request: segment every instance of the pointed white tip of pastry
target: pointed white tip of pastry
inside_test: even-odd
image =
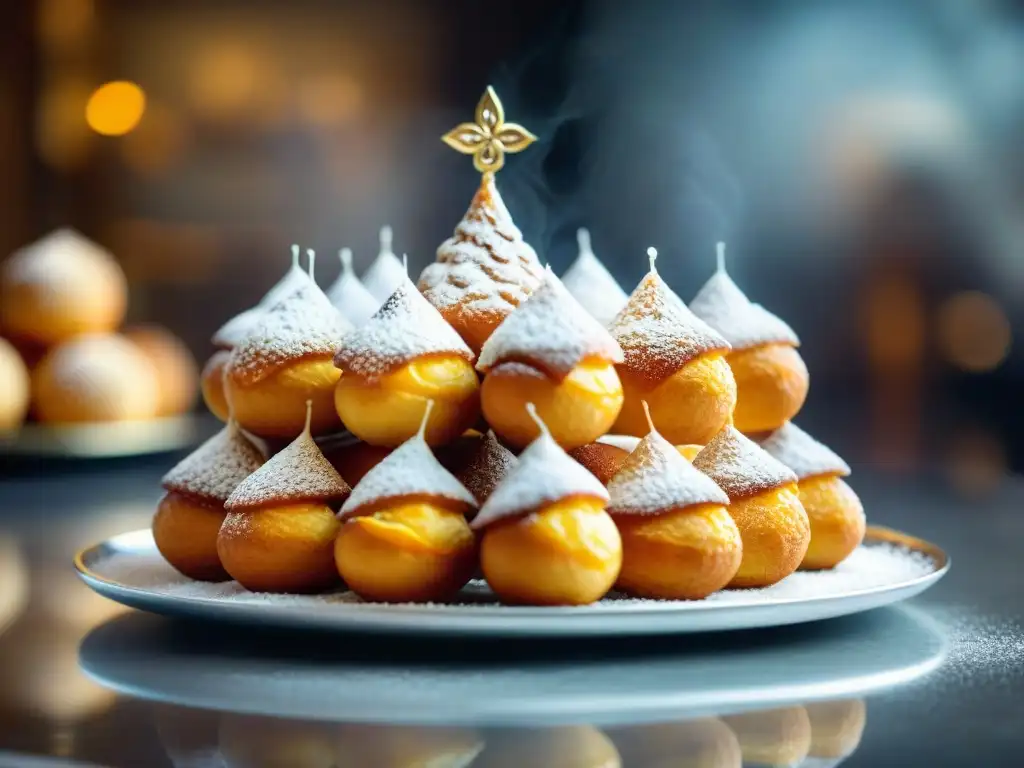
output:
[[[312,403],[312,399],[306,399],[306,411],[305,422],[303,432],[304,435],[311,438],[311,425]]]
[[[380,248],[381,252],[390,252],[392,248],[393,232],[390,225],[385,225],[381,227],[379,235]]]
[[[580,227],[577,231],[577,235],[578,249],[580,253],[592,253],[592,248],[591,237],[588,229]]]
[[[641,402],[649,428],[649,433],[653,433],[657,431],[656,430],[650,411],[649,406],[646,400],[642,400]]]
[[[294,244],[291,246],[292,262],[292,267],[299,267],[300,247],[298,244]]]
[[[308,269],[308,273],[310,280],[315,282],[314,276],[315,264],[315,251],[312,249],[307,249],[307,254],[309,261]]]
[[[655,262],[658,256],[658,250],[652,246],[647,248],[647,254],[649,259],[650,267],[650,271],[656,273],[657,271]]]
[[[525,407],[529,414],[540,430],[543,436],[550,437],[550,431],[544,422],[540,417],[535,406],[532,402],[528,402]]]
[[[407,254],[403,253],[402,258],[402,262],[403,268],[407,277],[409,273],[408,266],[408,259]]]
[[[426,401],[424,413],[418,430],[417,437],[421,440],[425,441],[425,434],[430,415],[433,409],[434,403],[434,399],[427,399]]]
[[[717,271],[723,274],[726,270],[725,265],[725,256],[726,244],[720,240],[716,245]]]
[[[342,266],[344,272],[352,272],[353,253],[352,248],[345,247],[339,250],[339,256]]]

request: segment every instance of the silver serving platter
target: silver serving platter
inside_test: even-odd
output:
[[[903,533],[879,527],[869,527],[864,546],[894,544],[925,556],[931,567],[924,574],[887,583],[810,596],[773,596],[771,592],[731,594],[728,601],[665,601],[606,599],[587,607],[530,607],[498,605],[484,584],[473,581],[452,604],[396,605],[355,602],[349,592],[322,596],[264,596],[238,592],[230,597],[194,588],[161,559],[148,529],[122,534],[80,551],[74,562],[80,576],[94,591],[124,605],[160,614],[273,627],[300,627],[330,631],[506,637],[627,636],[691,633],[773,627],[821,620],[862,612],[911,598],[937,582],[949,570],[949,557],[937,546]]]
[[[17,433],[0,437],[0,454],[16,458],[63,459],[95,459],[125,457],[175,451],[194,446],[209,433],[209,421],[192,413],[145,420],[54,425],[39,423],[25,424]]]

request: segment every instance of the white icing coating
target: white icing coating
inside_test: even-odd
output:
[[[293,258],[293,262],[285,275],[272,286],[259,302],[263,307],[268,308],[276,304],[286,297],[313,281],[310,275],[299,266],[297,258]]]
[[[403,263],[392,250],[392,231],[390,226],[383,226],[380,232],[380,250],[377,256],[363,275],[362,282],[371,295],[375,297],[378,303],[387,300],[401,283],[403,279],[408,277],[407,270]]]
[[[796,475],[787,467],[733,427],[727,425],[707,444],[693,460],[693,466],[711,478],[733,501],[798,481]]]
[[[232,351],[225,375],[230,375],[243,384],[253,384],[272,374],[282,366],[311,356],[331,356],[352,327],[339,313],[315,284],[308,280],[305,284],[266,311],[258,324]]]
[[[335,365],[347,373],[352,373],[372,379],[390,372],[399,366],[426,355],[449,353],[473,361],[473,353],[463,340],[416,288],[405,274],[393,293],[367,322],[346,335],[337,349],[334,359]]]
[[[762,448],[793,471],[800,480],[817,475],[829,474],[846,476],[852,473],[849,465],[833,451],[791,422],[788,422],[760,442]]]
[[[500,520],[515,516],[528,514],[566,498],[580,496],[598,499],[606,502],[610,499],[607,490],[595,476],[573,459],[545,431],[523,451],[517,464],[494,490],[471,524],[474,529],[480,529]]]
[[[693,313],[652,268],[631,294],[625,306],[610,326],[611,333],[623,350],[625,358],[624,368],[653,381],[660,381],[672,375],[693,359],[712,351],[729,349],[729,342]]]
[[[549,267],[540,285],[533,294],[503,321],[483,345],[477,366],[478,370],[485,372],[505,361],[524,362],[533,365],[558,378],[562,378],[584,359],[595,358],[617,363],[623,360],[622,350],[606,329],[575,300]]]
[[[370,318],[379,308],[380,303],[358,278],[352,268],[351,253],[350,249],[341,249],[342,270],[339,276],[325,292],[329,300],[348,321],[356,326],[360,325]]]
[[[565,272],[561,279],[566,288],[589,313],[603,326],[608,327],[628,301],[628,296],[591,249],[589,234],[584,228],[578,231],[580,248],[578,256]]]
[[[264,456],[244,435],[233,420],[175,466],[163,477],[162,484],[165,489],[218,502],[224,504],[237,486],[263,464]]]
[[[731,278],[723,266],[704,284],[689,306],[694,313],[728,340],[734,349],[741,350],[768,343],[781,343],[799,346],[799,338],[790,326],[759,304],[751,302]]]
[[[698,470],[679,453],[677,449],[656,431],[651,431],[625,460],[619,470],[607,485],[611,500],[608,510],[611,514],[632,515],[651,515],[677,510],[697,504],[708,503],[729,504],[729,497],[712,479]]]
[[[419,286],[429,301],[441,311],[457,306],[469,314],[476,312],[507,314],[522,302],[538,284],[542,276],[542,268],[535,252],[523,239],[495,186],[493,174],[484,174],[480,186],[463,218],[455,229],[454,235],[437,248],[437,261],[426,268],[420,276]]]
[[[415,496],[424,496],[445,499],[466,504],[473,509],[478,506],[473,494],[460,483],[458,479],[440,464],[421,435],[417,434],[405,442],[376,465],[361,479],[341,509],[340,518],[347,519],[358,516],[370,505],[376,505],[389,500]]]
[[[349,487],[322,453],[310,435],[308,428],[297,438],[240,483],[226,501],[225,508],[230,511],[270,506],[281,506],[306,502],[316,502],[332,505],[344,499],[350,492]]]
[[[456,475],[459,480],[473,495],[479,504],[485,503],[495,489],[508,475],[518,463],[516,456],[498,441],[492,431],[488,431],[478,442],[471,456]]]

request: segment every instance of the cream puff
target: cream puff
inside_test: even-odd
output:
[[[386,225],[380,228],[379,237],[380,248],[377,256],[362,277],[362,283],[372,296],[380,303],[386,301],[398,287],[408,276],[406,268],[402,261],[397,257],[392,248],[393,232],[390,226]]]
[[[352,265],[352,249],[343,247],[339,252],[341,271],[337,279],[324,291],[329,300],[347,320],[355,326],[360,325],[371,317],[379,307],[381,302],[374,297],[356,275]]]
[[[124,335],[138,347],[149,360],[156,370],[159,388],[159,398],[158,415],[167,416],[180,414],[191,410],[195,402],[197,391],[196,381],[198,372],[195,360],[184,342],[168,330],[156,325],[143,325],[127,329]]]
[[[334,542],[340,527],[335,510],[352,491],[319,450],[310,433],[311,402],[304,429],[296,439],[238,485],[224,505],[228,512],[217,536],[217,552],[226,571],[247,590],[259,592],[317,592],[334,585],[339,581],[334,562]]]
[[[502,322],[541,282],[544,271],[533,248],[524,241],[522,234],[513,221],[496,187],[493,173],[484,173],[478,190],[454,234],[439,247],[436,262],[426,267],[420,277],[419,286],[426,298],[458,333],[475,353],[479,354],[486,340]]]
[[[809,753],[811,757],[827,760],[841,760],[852,754],[860,743],[866,723],[866,703],[860,699],[815,702],[805,706],[811,727],[811,744]]]
[[[31,383],[28,369],[15,347],[0,337],[0,435],[17,430],[25,419],[29,408]]]
[[[540,287],[503,321],[488,339],[481,351],[477,369],[486,375],[480,392],[484,417],[498,436],[512,447],[523,448],[540,434],[537,425],[529,416],[524,405],[531,401],[554,440],[566,450],[592,442],[609,431],[622,409],[623,391],[615,367],[623,358],[622,350],[611,336],[568,292],[551,270],[547,268]]]
[[[616,586],[618,590],[641,597],[660,599],[700,599],[728,585],[739,569],[743,552],[740,532],[727,509],[729,498],[724,491],[683,457],[651,424],[649,431],[607,485],[610,499],[608,510],[620,532],[623,549],[622,567]]]
[[[473,496],[433,455],[424,437],[433,401],[427,401],[418,433],[399,447],[368,472],[357,485],[343,506],[339,517],[343,524],[336,540],[334,551],[337,570],[350,589],[366,600],[385,602],[431,602],[451,599],[469,580],[477,568],[477,551],[475,538],[466,521],[466,513],[478,506]]]
[[[694,313],[721,334],[733,347],[727,358],[736,382],[737,395],[733,423],[740,432],[751,433],[774,430],[797,415],[805,400],[809,387],[809,375],[805,364],[797,350],[799,339],[790,326],[760,305],[750,301],[726,272],[724,261],[724,245],[719,243],[719,268],[689,304]]]
[[[618,472],[630,452],[622,447],[598,441],[577,447],[569,451],[569,456],[582,465],[606,486],[614,475]]]
[[[167,493],[160,501],[152,524],[154,540],[160,553],[178,571],[191,578],[203,581],[221,581],[230,578],[221,563],[217,550],[217,538],[226,514],[224,504],[238,485],[264,463],[264,458],[258,449],[243,435],[234,421],[230,421],[225,427],[179,463],[164,476],[162,484]]]
[[[334,390],[341,374],[332,361],[333,355],[351,328],[311,280],[264,312],[258,324],[233,350],[224,372],[225,391],[234,416],[243,428],[259,437],[292,438],[303,430],[307,401],[312,401],[312,432],[317,435],[336,432],[341,426],[334,404]]]
[[[797,476],[800,499],[810,521],[811,541],[800,567],[803,571],[832,568],[849,556],[861,543],[865,535],[866,521],[863,507],[857,495],[842,478],[851,473],[848,464],[830,449],[816,440],[790,421],[761,441],[761,447],[775,458],[790,468]]]
[[[810,523],[800,500],[796,477],[793,472],[731,426],[727,426],[696,456],[692,465],[711,478],[729,497],[729,513],[738,527],[743,544],[742,560],[735,576],[728,584],[732,587],[764,587],[778,582],[797,569],[806,553],[810,540]]]
[[[111,332],[122,323],[127,306],[128,290],[126,277],[116,259],[107,251],[71,229],[60,229],[12,254],[0,267],[0,331],[13,338],[44,346],[50,346],[79,335]]]
[[[426,432],[426,441],[433,447],[453,441],[479,420],[479,381],[473,367],[473,352],[419,292],[406,276],[395,291],[368,321],[345,336],[337,347],[333,363],[342,373],[334,395],[335,411],[347,429],[360,439],[372,445],[393,447],[401,444],[416,434],[427,400],[435,401]]]
[[[608,733],[622,754],[626,765],[647,768],[742,768],[742,756],[740,746],[736,736],[728,726],[718,718],[701,718],[676,722],[631,725],[613,729]]]
[[[593,475],[566,454],[547,431],[532,405],[526,407],[537,421],[541,434],[519,457],[519,462],[490,496],[471,524],[481,537],[481,566],[488,584],[503,602],[511,604],[542,605],[581,605],[594,602],[604,596],[618,577],[622,561],[622,542],[614,523],[605,510],[609,499],[607,490]]]
[[[597,257],[592,248],[590,234],[586,228],[580,228],[577,232],[578,256],[562,276],[562,281],[569,293],[603,326],[608,327],[627,302],[628,296]]]
[[[570,725],[555,727],[540,727],[527,730],[518,729],[505,733],[499,733],[489,740],[486,748],[477,760],[472,763],[473,768],[552,768],[556,766],[568,768],[620,768],[623,764],[615,744],[601,731],[589,725]]]
[[[724,717],[724,721],[734,732],[739,743],[744,763],[772,766],[794,766],[800,764],[808,755],[811,745],[812,731],[807,711],[801,705],[783,708],[750,712]]]
[[[475,434],[465,435],[439,452],[438,459],[473,495],[478,505],[485,503],[493,491],[507,476],[518,462],[516,456],[499,441],[491,430],[484,434]],[[466,515],[475,514],[476,509]]]
[[[664,437],[674,444],[706,444],[731,418],[736,399],[736,385],[725,357],[731,347],[724,338],[695,315],[661,278],[655,267],[656,251],[649,249],[650,270],[631,295],[625,307],[610,327],[611,333],[624,351],[624,361],[617,367],[625,396],[622,410],[612,429],[614,433],[641,436],[647,433],[647,423],[642,402],[647,402],[655,424]]]
[[[209,411],[220,420],[226,422],[229,416],[229,408],[224,383],[224,373],[231,355],[231,350],[222,349],[216,351],[207,361],[200,374],[200,384],[203,400]]]

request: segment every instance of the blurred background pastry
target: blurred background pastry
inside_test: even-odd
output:
[[[15,347],[0,337],[0,434],[16,431],[26,418],[29,408],[31,384],[28,369]]]
[[[163,327],[148,324],[129,327],[124,332],[125,336],[141,350],[156,370],[159,389],[158,415],[167,416],[189,412],[196,402],[198,369],[190,350],[179,338]]]

